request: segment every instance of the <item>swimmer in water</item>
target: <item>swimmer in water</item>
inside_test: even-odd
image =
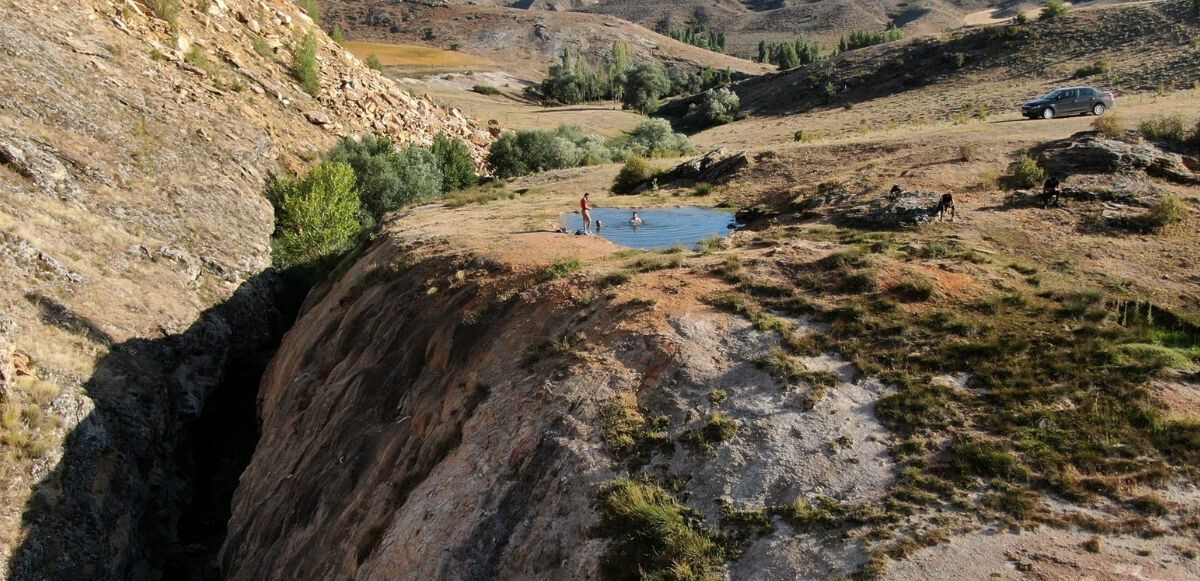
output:
[[[633,212],[632,216],[629,220],[629,223],[633,226],[640,226],[643,222],[642,217],[638,216],[637,212]]]

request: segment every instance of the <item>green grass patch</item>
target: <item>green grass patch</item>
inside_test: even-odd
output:
[[[718,569],[725,560],[725,553],[715,534],[706,528],[700,515],[682,504],[666,490],[652,483],[624,478],[613,483],[600,495],[599,506],[601,521],[599,532],[613,541],[602,563],[604,577],[618,579],[660,579],[705,581],[719,579]]]
[[[572,258],[556,260],[543,270],[539,277],[540,280],[544,282],[561,279],[578,270],[583,267],[583,262],[578,259]]]

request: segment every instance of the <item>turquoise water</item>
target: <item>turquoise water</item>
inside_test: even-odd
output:
[[[619,208],[592,208],[593,230],[597,220],[604,222],[599,235],[617,244],[634,248],[652,249],[673,247],[680,244],[695,249],[701,240],[715,236],[726,236],[735,222],[733,213],[719,209],[695,207],[627,209]],[[582,217],[577,213],[565,216],[564,220],[567,230],[572,233],[582,228]],[[639,226],[632,226],[628,221],[635,210],[644,222]]]

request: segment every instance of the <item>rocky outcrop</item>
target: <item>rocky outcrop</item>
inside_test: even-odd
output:
[[[208,501],[190,485],[196,439],[220,441],[195,431],[228,386],[252,394],[258,377],[242,377],[273,344],[284,316],[276,309],[278,282],[269,267],[273,211],[262,192],[270,176],[300,170],[344,135],[372,132],[405,142],[429,142],[438,132],[464,137],[478,159],[491,138],[487,131],[458,112],[404,92],[330,40],[289,0],[185,0],[171,23],[150,13],[149,3],[120,0],[0,2],[0,264],[0,321],[21,332],[6,333],[0,362],[6,408],[23,412],[17,422],[7,422],[0,478],[0,576],[15,579],[129,579],[182,578],[206,570],[206,551],[220,542],[221,526],[198,535],[181,534],[189,507]],[[295,48],[308,33],[314,35],[320,80],[315,96],[303,92],[291,74]],[[9,353],[16,353],[34,374],[13,383]]]
[[[848,208],[840,218],[846,222],[868,228],[885,229],[910,229],[918,227],[935,219],[937,206],[942,196],[941,193],[929,191],[910,191],[896,196],[888,195],[877,198],[867,203]]]
[[[1091,135],[1084,135],[1050,143],[1043,148],[1040,155],[1042,165],[1050,174],[1064,176],[1076,174],[1099,173],[1123,173],[1142,171],[1150,175],[1186,184],[1200,184],[1200,178],[1187,167],[1179,154],[1166,152],[1152,144],[1144,142],[1133,143]]]
[[[668,183],[676,181],[683,181],[704,182],[714,184],[724,183],[732,179],[752,164],[745,151],[733,153],[723,148],[718,148],[701,156],[690,159],[678,165],[666,173],[658,180],[662,183]]]

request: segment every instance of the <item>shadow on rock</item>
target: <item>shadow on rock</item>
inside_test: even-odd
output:
[[[26,297],[40,309],[46,322],[82,332],[111,347],[84,383],[87,395],[82,405],[92,408],[65,438],[62,457],[55,468],[41,481],[28,502],[22,518],[23,541],[10,557],[9,570],[12,579],[204,579],[218,577],[214,557],[223,539],[233,490],[258,441],[257,390],[263,369],[298,310],[302,295],[286,293],[282,274],[268,270],[242,284],[229,299],[204,311],[187,330],[155,339],[138,338],[119,343],[64,305],[36,296]]]

